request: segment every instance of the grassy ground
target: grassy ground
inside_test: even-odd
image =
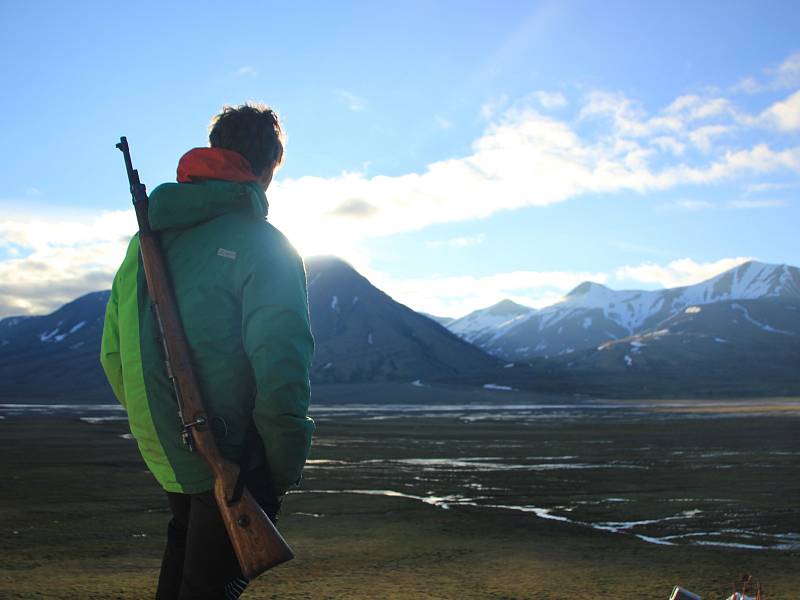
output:
[[[800,553],[785,551],[754,551],[717,547],[651,545],[635,538],[542,519],[520,512],[454,506],[449,511],[407,498],[317,493],[309,490],[399,488],[408,493],[421,493],[395,474],[372,469],[355,482],[347,469],[316,468],[308,470],[304,493],[292,494],[285,502],[280,529],[293,546],[298,558],[257,579],[243,598],[528,598],[560,600],[609,598],[666,599],[675,583],[698,592],[707,600],[725,598],[733,579],[750,572],[764,582],[769,600],[794,599],[800,597]],[[119,437],[127,431],[125,422],[89,424],[74,420],[9,418],[0,422],[0,537],[0,598],[149,598],[153,595],[168,516],[164,496],[142,464],[133,442]],[[314,460],[355,460],[415,455],[414,448],[441,440],[456,453],[502,440],[534,449],[556,445],[559,453],[592,435],[592,424],[557,425],[469,424],[415,419],[320,421]],[[718,448],[730,442],[746,448],[762,443],[795,448],[796,417],[762,417],[734,428],[723,420],[689,422],[684,434],[694,436],[705,430],[709,447]],[[771,501],[758,504],[758,490],[784,496],[785,504],[774,516],[783,528],[798,531],[796,462],[770,471],[777,480],[748,481],[756,509],[763,512]],[[598,470],[586,473],[591,481],[562,480],[564,484],[622,490],[627,494],[655,494],[680,484],[675,480],[653,481],[631,470],[631,481],[613,480]],[[674,434],[669,424],[658,423],[645,426],[604,424],[604,437],[626,441],[634,449],[646,438],[651,445],[666,444]],[[717,497],[731,481],[697,473],[690,483],[694,493]],[[591,489],[549,489],[553,504],[568,494],[590,494]],[[545,486],[560,485],[549,474]],[[758,473],[741,463],[741,473]]]

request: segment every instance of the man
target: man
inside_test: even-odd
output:
[[[196,373],[221,453],[228,459],[243,465],[247,486],[273,521],[285,491],[299,482],[315,425],[307,416],[309,393],[308,373],[314,346],[309,325],[305,270],[301,259],[283,235],[265,220],[268,208],[265,192],[283,158],[282,131],[276,114],[266,106],[249,104],[226,108],[211,121],[210,148],[196,148],[186,153],[178,162],[177,182],[160,185],[149,196],[149,221],[159,234]],[[164,355],[143,272],[137,235],[132,238],[125,259],[116,275],[106,312],[100,359],[114,393],[127,410],[131,431],[151,472],[166,491],[172,513],[157,591],[157,599],[237,598],[246,585],[213,497],[211,473],[200,457],[183,445],[175,395],[164,365]]]

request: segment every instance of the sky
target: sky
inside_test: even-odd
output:
[[[304,256],[339,255],[399,302],[435,315],[457,317],[507,298],[532,307],[548,306],[586,279],[617,289],[652,289],[697,283],[749,259],[800,266],[800,39],[798,2],[523,2],[267,2],[69,3],[6,1],[0,28],[0,71],[5,91],[0,97],[0,316],[46,313],[87,292],[108,288],[136,226],[121,156],[113,144],[127,135],[135,165],[149,188],[174,179],[178,158],[190,148],[207,145],[207,122],[224,105],[254,100],[277,109],[288,137],[285,162],[268,191],[271,220]]]

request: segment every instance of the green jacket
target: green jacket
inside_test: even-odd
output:
[[[257,184],[207,180],[196,183],[172,183],[159,186],[150,194],[149,217],[153,229],[159,232],[196,373],[222,454],[237,463],[241,455],[248,426],[252,419],[263,441],[265,457],[274,487],[283,491],[299,481],[310,447],[314,424],[307,416],[309,397],[309,370],[314,344],[310,329],[304,263],[284,236],[265,220],[268,201]],[[101,349],[101,362],[115,395],[127,410],[131,431],[150,470],[164,489],[171,492],[196,493],[212,489],[212,476],[202,459],[182,444],[175,396],[164,367],[164,354],[156,336],[157,327],[147,292],[137,236],[132,238],[122,265],[116,274],[106,312]]]

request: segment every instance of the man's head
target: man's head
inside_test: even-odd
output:
[[[212,119],[209,130],[209,141],[211,147],[221,148],[237,152],[248,160],[254,173],[265,190],[269,184],[276,169],[282,163],[283,157],[284,138],[277,114],[266,105],[249,102],[239,106],[224,106],[221,112]]]

